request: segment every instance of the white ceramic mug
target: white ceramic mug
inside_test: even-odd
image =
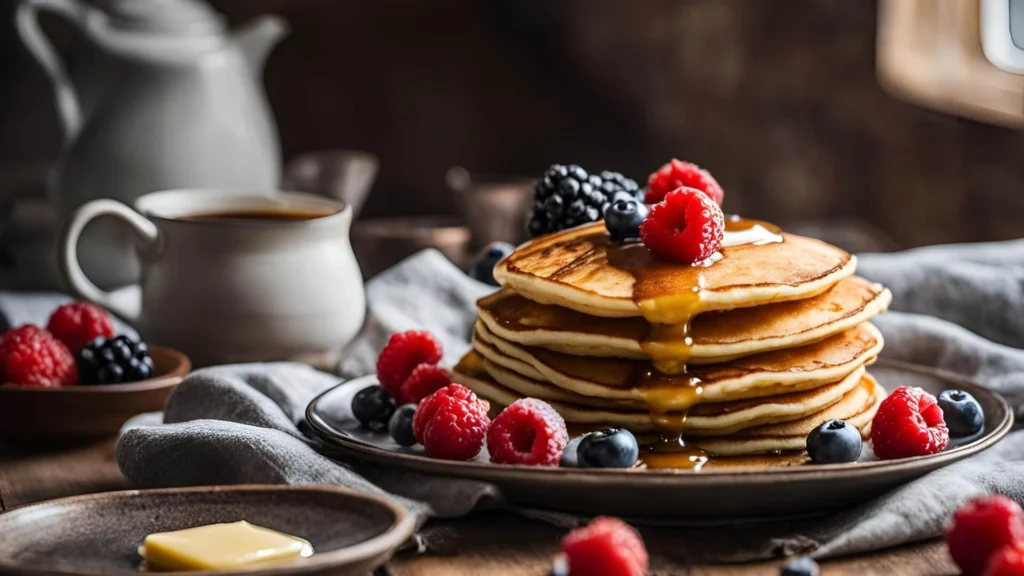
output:
[[[360,329],[365,315],[365,299],[361,275],[348,238],[353,215],[350,206],[320,196],[281,192],[267,193],[198,189],[155,192],[137,198],[134,209],[108,198],[88,202],[75,212],[62,233],[60,267],[74,294],[104,307],[134,324],[147,341],[179,349],[189,355],[195,365],[305,358],[335,358]],[[127,302],[118,294],[102,291],[85,276],[76,256],[79,239],[87,223],[99,217],[115,217],[135,232],[137,254],[142,265],[141,294],[131,292]],[[304,214],[315,216],[302,219],[249,218],[235,219],[201,217],[235,212]]]

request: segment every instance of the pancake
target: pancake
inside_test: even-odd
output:
[[[716,363],[764,351],[802,346],[847,330],[870,319],[886,309],[891,300],[891,293],[880,285],[855,277],[843,280],[826,292],[806,299],[698,315],[691,322],[689,333],[692,343],[688,350],[689,364]],[[510,290],[503,290],[478,301],[479,318],[494,335],[506,341],[526,346],[540,347],[579,356],[612,357],[645,360],[650,359],[651,324],[642,318],[605,318],[590,316],[567,308],[536,303]]]
[[[695,378],[701,383],[701,402],[720,402],[775,395],[805,390],[841,379],[877,356],[883,345],[881,334],[871,325],[866,323],[816,343],[799,348],[769,352],[747,357],[724,364],[692,366],[684,376],[658,375],[650,363],[616,358],[583,358],[539,348],[518,346],[496,337],[478,322],[473,339],[474,350],[487,361],[523,379],[535,381],[532,390],[540,389],[537,383],[553,385],[556,390],[538,398],[604,407],[613,406],[648,407],[653,399],[663,411],[683,409],[688,398],[671,394],[671,388],[692,386]],[[497,381],[528,396],[534,395],[504,380],[492,370],[487,370]],[[678,399],[682,404],[672,404]]]
[[[832,419],[841,419],[858,428],[864,440],[870,436],[870,423],[887,393],[870,375],[865,375],[861,385],[837,403],[825,410],[802,419],[780,424],[770,425],[748,429],[732,436],[687,438],[687,444],[704,450],[714,456],[736,456],[806,450],[806,436],[819,424]]]
[[[565,394],[565,390],[524,378],[484,360],[471,350],[452,372],[453,381],[462,384],[496,406],[506,406],[524,397],[532,397],[546,400],[569,424],[599,427],[623,427],[639,432],[653,432],[657,430],[650,411],[645,408],[599,407],[553,399],[550,394]],[[857,388],[864,372],[863,368],[857,368],[851,374],[836,382],[808,390],[758,399],[699,404],[690,409],[682,429],[685,434],[731,434],[741,429],[795,420],[824,409],[840,401]]]
[[[777,232],[771,225],[742,220],[728,220],[725,240],[718,256],[691,266],[658,259],[640,242],[612,242],[602,221],[541,237],[523,244],[495,267],[494,276],[502,286],[512,289],[535,302],[563,306],[592,316],[611,317],[646,317],[649,321],[668,324],[682,323],[697,313],[753,306],[806,298],[825,291],[840,280],[854,274],[856,258],[837,248],[813,239]],[[750,230],[763,229],[765,234],[749,236]]]

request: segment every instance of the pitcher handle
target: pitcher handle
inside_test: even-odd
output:
[[[62,15],[82,28],[88,13],[91,9],[80,0],[22,0],[17,9],[15,17],[16,27],[22,41],[47,74],[53,84],[58,115],[64,130],[65,141],[70,140],[77,134],[82,122],[81,111],[74,87],[69,79],[64,65],[53,46],[40,27],[38,19],[38,11],[49,11]]]
[[[112,293],[104,291],[89,280],[78,262],[77,249],[80,237],[87,224],[96,218],[103,216],[112,216],[127,223],[140,243],[139,249],[142,254],[151,253],[158,248],[160,240],[159,230],[154,223],[133,209],[119,202],[108,199],[98,199],[86,203],[76,211],[63,229],[59,245],[60,249],[59,262],[61,273],[75,295],[107,309],[117,316],[129,322],[137,321],[140,311],[140,303],[136,302],[134,306],[127,305]]]

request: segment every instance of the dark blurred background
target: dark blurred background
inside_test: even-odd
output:
[[[286,17],[293,31],[269,57],[265,84],[279,127],[285,159],[307,150],[342,148],[367,150],[380,157],[380,174],[362,216],[457,213],[456,201],[444,182],[445,171],[456,163],[483,172],[536,175],[552,162],[577,162],[590,169],[616,169],[639,180],[673,156],[697,162],[711,171],[727,191],[726,210],[782,223],[856,218],[876,227],[899,247],[945,242],[991,240],[1024,236],[1024,136],[1016,130],[982,124],[933,111],[891,97],[879,87],[875,65],[877,2],[867,0],[268,0],[216,0],[211,3],[234,23],[271,11]],[[9,189],[39,178],[57,152],[60,136],[49,83],[12,31],[13,0],[5,0],[0,20],[0,170]],[[43,21],[73,69],[77,32],[55,17]]]

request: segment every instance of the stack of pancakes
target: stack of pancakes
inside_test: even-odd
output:
[[[654,452],[677,453],[681,443],[688,447],[682,460],[649,452],[641,457],[650,466],[685,467],[696,451],[714,458],[797,452],[804,450],[808,433],[824,421],[840,418],[858,427],[864,435],[885,392],[864,369],[882,350],[882,337],[868,321],[886,308],[892,296],[885,288],[854,276],[856,259],[842,250],[813,239],[783,233],[767,223],[729,218],[722,249],[708,261],[690,265],[659,260],[640,242],[614,243],[601,222],[545,236],[524,244],[497,266],[494,274],[504,289],[479,301],[472,348],[454,369],[454,378],[500,408],[526,396],[546,400],[564,417],[572,432],[614,427],[626,427]]]

